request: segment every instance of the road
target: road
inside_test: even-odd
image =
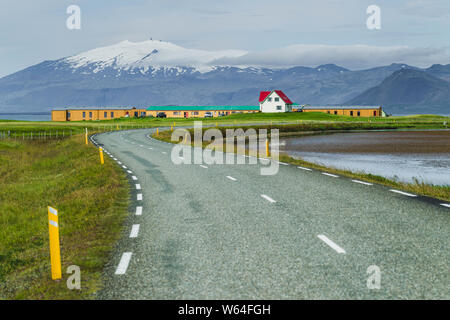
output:
[[[149,138],[150,129],[113,132],[98,135],[94,138],[125,171],[129,179],[132,203],[123,236],[105,270],[104,278],[106,286],[97,296],[101,299],[450,299],[449,241],[450,227],[450,209],[445,203],[395,192],[384,186],[363,184],[344,177],[327,175],[315,170],[308,171],[292,165],[280,165],[279,172],[272,176],[260,176],[260,167],[267,163],[232,165],[176,165],[171,160],[172,145]],[[377,266],[380,272],[379,287],[373,280]],[[369,277],[372,285],[370,290],[367,285]]]

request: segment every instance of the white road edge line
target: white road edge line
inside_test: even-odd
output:
[[[137,190],[140,190],[141,189],[141,185],[139,184],[137,184],[135,185]]]
[[[450,204],[442,203],[440,205],[445,207],[450,208]]]
[[[393,189],[390,189],[389,191],[400,194],[411,197],[417,197],[417,195],[401,191]]]
[[[117,275],[122,275],[126,273],[130,260],[131,260],[132,252],[127,252],[123,253],[120,261],[115,273]]]
[[[136,176],[132,176],[133,181],[134,180],[138,180]]]
[[[136,209],[136,215],[138,216],[142,215],[142,206],[137,206]]]
[[[200,167],[207,169],[208,167],[204,165],[200,165]]]
[[[307,171],[312,171],[312,169],[298,166],[297,168]]]
[[[143,197],[143,195],[141,194],[137,194],[137,199],[138,201],[142,201]]]
[[[352,180],[353,182],[365,185],[371,186],[374,184],[366,182],[357,180]]]
[[[128,173],[131,174],[132,174],[132,171],[131,170],[127,170]]]
[[[136,238],[138,236],[139,232],[140,225],[138,224],[134,224],[132,227],[130,234],[130,238]]]
[[[237,181],[237,179],[233,177],[229,176],[225,176],[230,180],[235,181]]]
[[[276,201],[268,196],[264,194],[261,194],[261,197],[267,200],[272,203],[276,203]]]
[[[327,244],[329,246],[335,250],[337,252],[341,254],[341,253],[345,254],[346,252],[345,250],[336,244],[324,235],[318,235],[317,237]]]
[[[339,176],[332,174],[324,172],[322,172],[322,174],[328,176],[336,178],[340,177]]]

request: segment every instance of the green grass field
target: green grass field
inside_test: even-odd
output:
[[[121,233],[123,221],[128,211],[128,183],[125,176],[120,169],[107,159],[104,165],[100,166],[98,150],[91,145],[86,146],[81,135],[64,139],[20,141],[9,140],[0,140],[0,252],[0,299],[86,299],[93,298],[93,293],[101,287],[101,274],[110,251]],[[49,254],[47,205],[55,206],[59,211],[63,281],[51,281]],[[78,265],[81,269],[81,290],[69,290],[66,286],[66,268],[71,265]]]

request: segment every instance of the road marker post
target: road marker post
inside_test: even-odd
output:
[[[158,137],[159,133],[159,128],[157,128],[156,130],[156,134]]]
[[[99,147],[100,158],[100,162],[103,166],[104,162],[104,158],[103,151],[102,147]]]
[[[270,140],[266,139],[266,157],[269,157],[270,156],[269,147],[269,141]]]
[[[58,215],[58,211],[54,208],[48,206],[49,233],[50,254],[51,262],[51,271],[53,280],[58,280],[62,278],[61,271],[61,264],[60,245],[59,232]]]
[[[86,127],[85,140],[86,145],[88,145],[88,130]]]

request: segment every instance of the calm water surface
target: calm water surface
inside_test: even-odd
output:
[[[440,131],[397,131],[393,132],[385,131],[344,133],[280,139],[280,151],[285,152],[294,157],[300,157],[305,160],[331,167],[374,174],[405,182],[411,182],[415,179],[431,184],[442,185],[450,185],[450,130]]]

